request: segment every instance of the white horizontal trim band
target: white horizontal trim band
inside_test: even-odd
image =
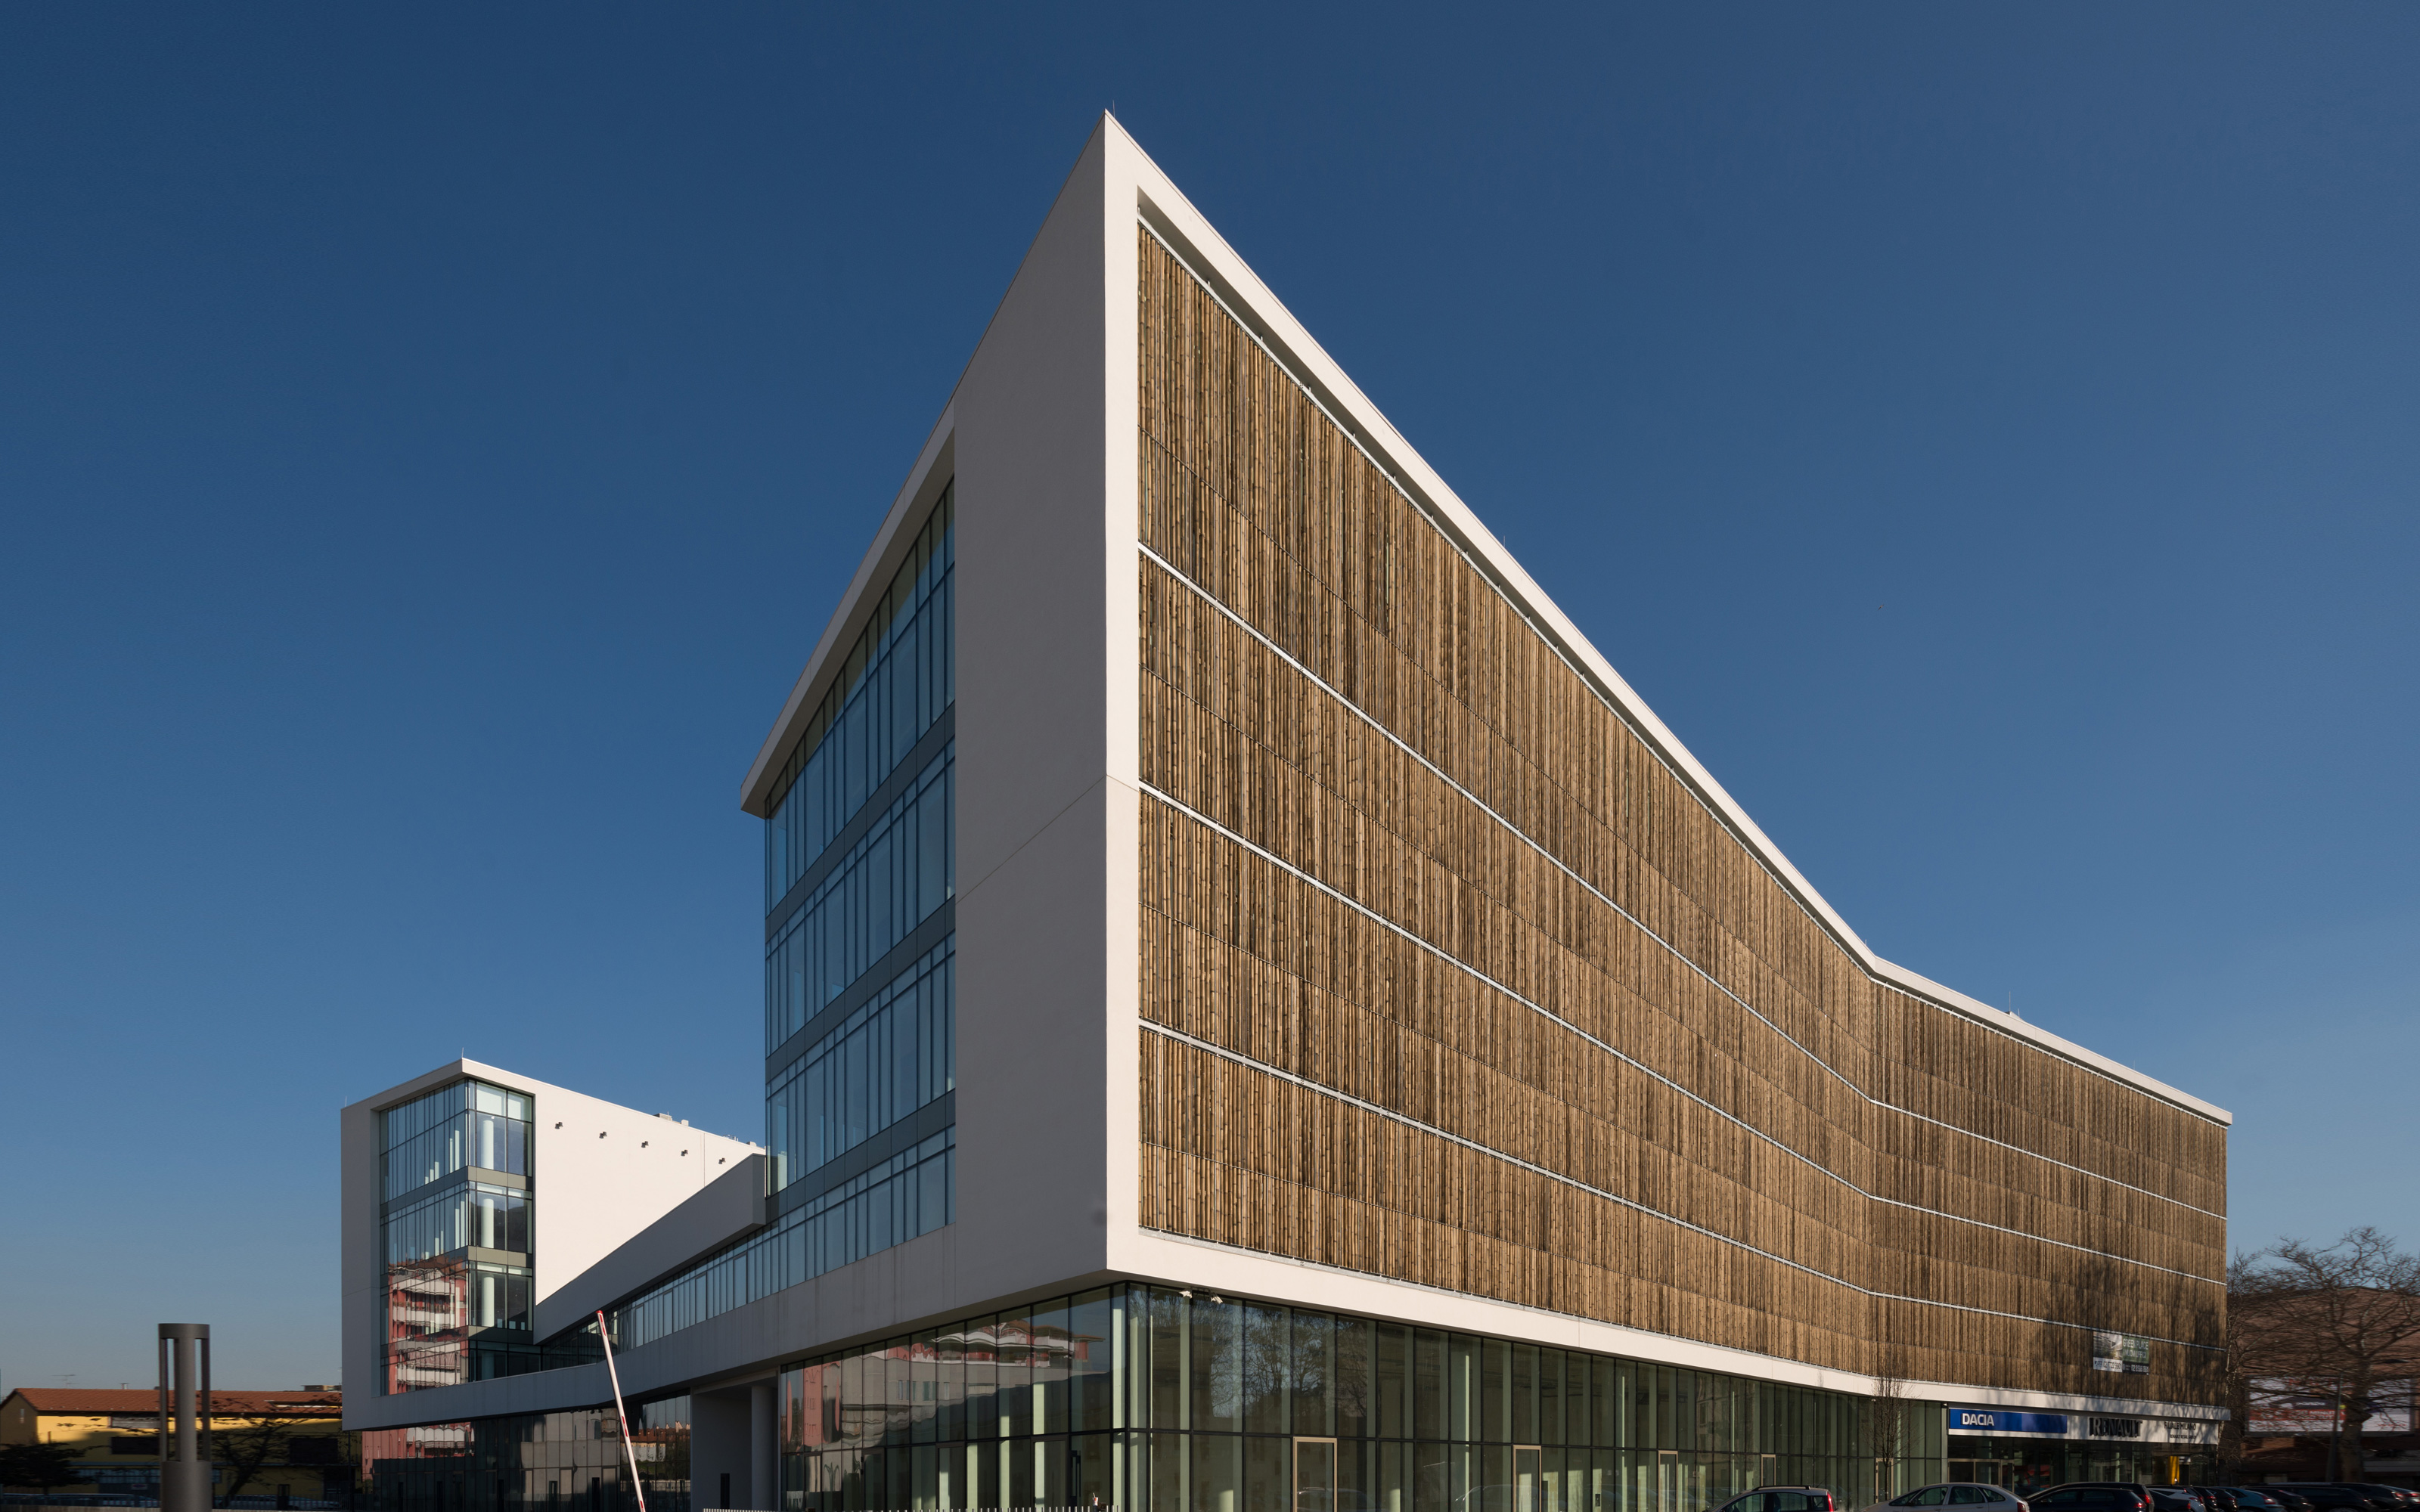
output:
[[[2212,1286],[2223,1282],[2143,1260],[2053,1240],[1965,1216],[1889,1198],[1869,1192],[1616,1047],[1530,999],[1231,829],[1145,782],[1140,789],[1192,819],[1507,996],[1841,1186],[1863,1199],[1993,1230],[2033,1242],[2156,1271]],[[1435,1127],[1407,1118],[1404,1121],[1424,1128]],[[1439,1136],[1459,1138],[1439,1128]],[[1264,1064],[1239,1056],[1249,1064]],[[1269,1066],[1274,1074],[1288,1074]]]

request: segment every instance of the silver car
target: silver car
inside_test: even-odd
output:
[[[1883,1512],[1894,1508],[1971,1507],[1979,1512],[2029,1512],[2024,1502],[2000,1487],[1978,1483],[1936,1483],[1903,1493],[1884,1503],[1876,1503],[1868,1512]]]

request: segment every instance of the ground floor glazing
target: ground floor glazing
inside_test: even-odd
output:
[[[690,1512],[690,1401],[681,1396],[631,1407],[628,1448],[623,1443],[619,1418],[613,1407],[495,1417],[363,1432],[361,1479],[376,1512],[637,1512],[628,1466],[637,1462],[648,1512]]]
[[[1092,1289],[801,1361],[779,1372],[779,1495],[755,1500],[792,1512],[1099,1506],[1166,1512],[1703,1512],[1756,1486],[1828,1486],[1847,1512],[1939,1480],[1976,1481],[2026,1492],[2065,1480],[2195,1481],[2211,1477],[2204,1458],[2170,1456],[2167,1445],[2113,1441],[1947,1434],[1939,1403],[1902,1403],[1329,1312],[1225,1299],[1208,1291],[1128,1284]],[[636,1505],[617,1421],[611,1407],[365,1433],[363,1480],[380,1512],[630,1512]],[[719,1495],[690,1496],[688,1398],[633,1404],[631,1440],[651,1512],[713,1506]]]
[[[1139,1284],[1103,1288],[805,1361],[782,1372],[783,1506],[790,1512],[1096,1505],[1208,1512],[1696,1512],[1760,1485],[1825,1485],[1852,1507],[1942,1475],[1941,1415],[1916,1413],[1895,1454],[1877,1453],[1877,1419],[1871,1399],[1466,1334]]]
[[[2154,1443],[2105,1440],[1952,1435],[1947,1439],[1947,1479],[1999,1486],[2022,1497],[2052,1486],[2077,1481],[2125,1481],[2155,1486],[2212,1483],[2217,1465],[2210,1450]]]

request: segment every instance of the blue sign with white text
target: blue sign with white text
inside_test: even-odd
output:
[[[1949,1432],[1980,1432],[2022,1433],[2063,1437],[2069,1432],[2069,1418],[2063,1414],[2026,1412],[1994,1409],[1953,1407],[1949,1409]]]

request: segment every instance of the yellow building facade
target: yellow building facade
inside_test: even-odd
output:
[[[334,1387],[309,1386],[286,1391],[214,1391],[210,1394],[216,1497],[267,1497],[282,1503],[334,1500],[345,1494],[356,1459],[341,1428],[342,1393]],[[156,1494],[159,1477],[160,1396],[155,1389],[20,1388],[0,1400],[0,1444],[52,1444],[70,1450],[69,1467],[78,1479],[51,1489],[72,1493]]]

